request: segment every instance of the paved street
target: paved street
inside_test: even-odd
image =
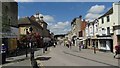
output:
[[[26,67],[31,67],[31,62],[29,58],[30,58],[30,54],[28,54],[28,58],[26,58],[26,55],[17,56],[15,57],[11,57],[7,58],[7,62],[10,62],[3,65],[4,66],[11,67],[12,66],[20,66],[24,67],[28,66]],[[37,51],[35,51],[35,57],[38,56],[42,55],[44,53],[42,51],[44,50],[40,49]],[[5,68],[6,68],[7,67],[5,67]]]
[[[44,59],[46,60],[40,59],[41,61],[42,66],[118,66],[118,59],[114,59],[113,56],[113,54],[111,53],[97,52],[97,54],[93,54],[93,51],[92,50],[84,49],[82,51],[78,51],[77,47],[73,47],[71,50],[66,47],[62,45],[59,45],[55,48],[51,48],[51,52],[48,54],[44,54],[46,55],[41,56],[42,59],[43,57],[47,59]],[[39,58],[40,58],[40,57],[37,57]]]
[[[49,66],[118,66],[118,59],[114,59],[113,56],[113,54],[109,52],[108,53],[102,52],[98,52],[95,54],[94,55],[93,50],[87,49],[83,49],[80,51],[79,51],[77,46],[72,46],[72,49],[66,48],[68,47],[63,46],[63,44],[61,45],[57,45],[57,47],[55,48],[53,47],[49,48],[48,52],[47,52],[44,54],[42,54],[42,49],[40,50],[35,52],[35,56],[39,67],[42,66],[42,67]],[[29,59],[24,59],[18,62],[13,62],[3,65],[6,66],[16,66],[29,67],[29,68],[31,67],[31,63]],[[25,55],[22,55],[24,56],[20,56],[23,57],[25,58]],[[16,57],[19,58],[20,60],[20,57]],[[5,68],[7,67],[2,67]]]

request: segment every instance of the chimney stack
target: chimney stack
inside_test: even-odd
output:
[[[84,22],[86,22],[84,18],[83,21]]]
[[[41,15],[40,20],[43,21],[43,16],[42,17]]]
[[[82,20],[82,15],[79,16],[80,20]]]

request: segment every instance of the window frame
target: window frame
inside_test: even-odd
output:
[[[102,24],[104,24],[104,18],[101,18]]]
[[[107,20],[107,22],[110,22],[110,16],[108,16],[110,15],[106,16]]]

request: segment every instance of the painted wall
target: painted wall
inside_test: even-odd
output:
[[[113,33],[113,19],[112,21],[113,17],[113,14],[112,14],[110,15],[109,16],[110,20],[111,21],[107,22],[107,16],[103,17],[104,21],[103,25],[102,22],[102,18],[100,18],[98,23],[99,23],[98,27],[99,35],[103,36],[101,35],[103,34],[107,35],[107,27],[111,28],[110,29],[110,33]],[[104,30],[101,29],[104,28]]]
[[[93,36],[93,30],[94,28],[92,24],[90,24],[89,28],[89,32],[90,36]]]
[[[19,27],[19,30],[20,34],[26,34],[26,29],[25,31],[26,27]]]
[[[85,29],[86,37],[90,36],[89,35],[89,31],[88,24]]]
[[[113,3],[113,19],[114,25],[120,25],[120,2],[118,3]]]
[[[98,33],[98,23],[95,23],[94,26],[94,35],[95,37]]]

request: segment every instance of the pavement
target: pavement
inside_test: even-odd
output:
[[[70,50],[70,48],[68,48],[62,44],[63,45],[59,45],[55,48],[51,48],[51,52],[47,54],[43,55],[37,58],[42,58],[38,60],[40,60],[40,64],[43,64],[41,65],[46,67],[47,66],[103,66],[103,67],[107,66],[111,67],[112,65],[112,67],[116,66],[117,68],[118,64],[118,59],[113,58],[113,55],[115,54],[108,52],[103,52],[97,51],[96,55],[95,53],[94,55],[93,50],[89,49],[83,49],[80,51],[79,51],[77,46],[73,46]],[[42,59],[43,58],[45,59]]]
[[[70,48],[68,48],[62,44],[61,45],[57,45],[55,48],[53,47],[48,48],[48,51],[45,53],[41,52],[44,50],[41,49],[35,52],[35,58],[37,62],[37,64],[39,67],[40,68],[45,68],[49,67],[54,68],[66,66],[68,66],[66,67],[70,66],[69,68],[72,66],[72,67],[74,66],[80,68],[80,67],[84,68],[92,66],[92,68],[100,66],[102,66],[102,68],[113,68],[119,65],[118,63],[120,63],[119,59],[117,59],[113,58],[113,56],[114,54],[110,52],[105,52],[97,51],[95,55],[93,52],[93,50],[89,49],[83,49],[80,51],[79,51],[77,46],[72,46],[71,50]],[[31,60],[30,62],[29,58],[25,58],[25,55],[21,55],[23,56],[13,57],[11,57],[15,59],[13,59],[7,58],[7,61],[11,61],[10,60],[13,62],[3,65],[3,66],[22,66],[22,68],[25,68],[23,67],[28,68],[26,67],[31,68]],[[23,59],[25,60],[17,61],[15,60],[21,60],[19,59]],[[15,67],[18,68],[20,67]],[[6,67],[2,67],[4,68]]]
[[[29,60],[30,58],[30,54],[28,52],[28,57],[26,59],[26,55],[22,55],[14,57],[10,57],[6,59],[6,62],[8,63],[6,63],[1,66],[31,66],[31,61]],[[39,56],[43,55],[43,49],[42,48],[38,48],[37,51],[36,50],[34,55],[36,56],[34,57]]]

